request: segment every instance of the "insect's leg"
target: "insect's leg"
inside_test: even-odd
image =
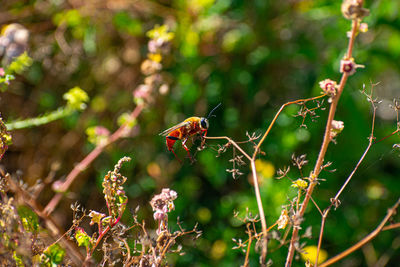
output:
[[[182,142],[183,149],[184,148],[187,152],[189,157],[193,162],[193,159],[190,153],[190,150],[187,148],[186,143],[188,139],[189,138],[185,138]]]
[[[173,146],[177,140],[178,140],[180,139],[174,136],[167,136],[166,139],[166,144],[169,151],[171,151],[179,162],[182,163],[181,161],[176,154],[173,149]]]
[[[170,151],[174,154],[175,157],[179,162],[180,163],[182,164],[182,162],[178,157],[172,148],[171,149]]]
[[[206,137],[207,133],[207,129],[206,131],[205,129],[204,134],[201,135],[202,139],[201,138],[201,143],[200,148],[203,149],[205,144],[206,139],[203,137]]]

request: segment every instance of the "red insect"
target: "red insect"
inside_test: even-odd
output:
[[[221,104],[220,102],[210,113],[207,118],[201,117],[191,117],[176,125],[166,130],[159,134],[166,137],[166,143],[168,150],[172,152],[178,160],[181,162],[175,153],[173,147],[176,141],[182,140],[182,144],[183,148],[187,151],[189,158],[193,160],[189,150],[186,145],[188,138],[197,134],[199,134],[203,137],[205,137],[207,133],[208,127],[209,129],[209,124],[208,120],[212,114]]]

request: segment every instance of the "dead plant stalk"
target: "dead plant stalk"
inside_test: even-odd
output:
[[[310,183],[307,189],[305,198],[303,200],[298,216],[302,219],[310,199],[315,186],[317,183],[316,181],[321,169],[328,146],[331,140],[330,136],[330,132],[332,127],[332,122],[334,118],[339,100],[349,75],[347,72],[343,72],[337,92],[337,95],[333,99],[331,103],[324,136],[320,151],[314,169],[310,175]],[[298,241],[298,234],[300,227],[300,222],[299,225],[294,225],[288,253],[285,265],[287,267],[291,266],[295,250],[295,245]],[[355,39],[358,28],[358,20],[354,19],[352,22],[352,27],[347,52],[345,58],[348,59],[352,58],[352,53]]]

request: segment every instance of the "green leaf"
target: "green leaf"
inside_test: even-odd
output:
[[[114,26],[121,32],[125,32],[131,35],[136,36],[141,34],[142,32],[142,26],[140,21],[136,19],[131,17],[127,12],[119,12],[114,16],[113,21]]]
[[[24,53],[17,57],[8,67],[6,71],[7,74],[11,74],[15,73],[20,74],[24,71],[30,66],[32,65],[33,61],[27,54],[27,52],[24,52]]]
[[[19,206],[17,209],[19,217],[20,217],[22,224],[24,228],[27,232],[34,233],[34,234],[38,232],[39,226],[39,222],[38,217],[35,212],[32,211],[29,207],[25,206]]]
[[[61,246],[57,244],[53,244],[44,250],[43,254],[41,256],[41,264],[45,266],[52,266],[61,264],[63,260],[65,255],[65,251],[61,248]]]
[[[13,253],[13,258],[15,262],[17,267],[24,267],[25,265],[23,264],[22,257],[18,255],[17,254],[15,250]]]
[[[78,244],[78,246],[83,246],[88,249],[91,245],[91,241],[92,241],[91,237],[85,232],[83,228],[77,228],[75,233],[75,237]]]

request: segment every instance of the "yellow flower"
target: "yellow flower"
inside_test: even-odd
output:
[[[225,255],[227,247],[226,243],[222,240],[218,240],[214,242],[211,248],[210,255],[213,259],[217,260],[221,259]]]
[[[159,53],[154,53],[156,54],[149,53],[148,56],[149,59],[153,61],[158,63],[161,62],[162,58],[162,55]]]
[[[307,246],[303,248],[304,253],[300,253],[302,258],[305,262],[309,261],[313,266],[315,263],[315,261],[317,253],[317,246]],[[318,264],[320,264],[326,260],[328,255],[326,251],[322,249],[320,249],[318,260]]]
[[[256,168],[258,173],[264,178],[271,178],[274,176],[275,172],[275,168],[273,164],[271,162],[259,159],[255,161]]]
[[[160,25],[162,26],[156,25],[153,29],[147,32],[147,36],[151,38],[152,39],[161,39],[164,41],[169,41],[173,39],[174,37],[174,33],[170,32],[169,33],[169,29],[167,25]]]
[[[307,181],[306,181],[302,179],[298,179],[292,183],[292,187],[296,188],[300,188],[304,189],[307,188],[308,184]]]

